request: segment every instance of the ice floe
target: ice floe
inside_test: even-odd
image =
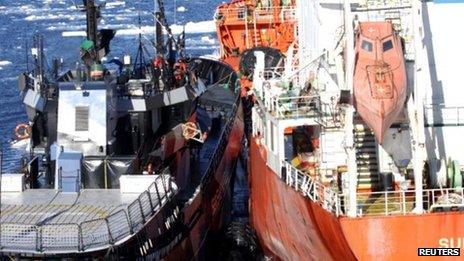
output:
[[[0,61],[0,66],[7,66],[13,64],[9,61]]]
[[[179,6],[179,8],[178,6],[176,10],[178,11],[176,12],[186,12],[187,10],[187,8],[183,6]]]
[[[180,34],[183,30],[185,25],[185,33],[189,34],[210,33],[215,32],[215,24],[213,20],[209,21],[189,22],[184,25],[175,25],[171,26],[172,34]],[[123,28],[117,30],[117,35],[123,36],[124,35],[136,35],[140,33],[145,34],[154,34],[154,26],[143,26],[140,28]],[[85,31],[66,31],[62,32],[62,37],[69,37],[84,36],[86,35]],[[117,29],[118,25],[109,26],[109,25],[106,27],[110,28]],[[57,30],[57,27],[50,27],[47,29],[53,30]],[[212,40],[206,40],[210,42]]]

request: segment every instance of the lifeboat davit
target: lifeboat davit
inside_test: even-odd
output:
[[[405,65],[402,44],[400,36],[396,33],[391,22],[363,22],[359,24],[355,41],[355,50],[354,91],[354,105],[360,116],[373,131],[378,142],[382,143],[386,132],[397,118],[402,111],[406,99],[407,91],[407,82]]]

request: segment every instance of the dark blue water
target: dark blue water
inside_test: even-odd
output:
[[[82,36],[74,37],[62,37],[63,32],[74,31],[81,31],[85,29],[85,14],[75,9],[74,2],[80,4],[81,0],[0,0],[0,146],[4,152],[3,168],[7,171],[14,171],[20,158],[26,151],[26,145],[11,147],[8,143],[17,124],[27,122],[26,114],[16,84],[17,75],[27,68],[26,52],[30,49],[33,35],[37,33],[44,35],[46,56],[51,63],[51,58],[64,58],[64,67],[72,68],[78,58],[80,41],[84,40]],[[188,24],[186,29],[191,32],[186,35],[187,51],[193,55],[203,55],[217,53],[218,46],[212,21],[215,8],[222,0],[165,0],[168,21],[176,25],[173,30],[179,32],[181,24]],[[112,50],[108,57],[121,57],[126,54],[135,55],[137,47],[137,33],[134,29],[138,28],[138,18],[140,14],[146,40],[151,40],[154,36],[148,31],[154,22],[151,14],[154,8],[153,1],[117,1],[107,0],[107,6],[103,11],[104,18],[100,26],[104,28],[121,29],[112,42]]]
[[[249,197],[248,176],[246,172],[246,159],[240,158],[237,163],[236,172],[234,179],[234,184],[232,206],[232,221],[235,221],[243,223],[248,223],[249,219],[248,201]]]

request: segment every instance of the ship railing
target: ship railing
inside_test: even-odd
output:
[[[291,119],[310,118],[314,119],[321,124],[325,126],[328,125],[335,125],[335,120],[338,116],[337,115],[338,111],[336,110],[329,104],[322,102],[320,95],[305,94],[299,95],[295,95],[290,91],[281,90],[281,93],[275,92],[277,88],[271,86],[270,84],[266,84],[260,91],[259,87],[255,90],[258,98],[262,101],[262,103],[268,112],[278,119]]]
[[[231,23],[242,23],[245,21],[249,23],[256,23],[263,22],[271,24],[271,23],[284,22],[294,21],[296,18],[296,8],[287,6],[283,7],[262,7],[242,6],[244,7],[222,8],[217,9],[214,16],[216,21],[220,22]]]
[[[357,216],[389,216],[415,214],[415,190],[401,190],[399,191],[358,192],[356,195],[357,201]],[[464,211],[464,193],[463,188],[444,188],[440,189],[423,189],[423,207],[426,212]],[[347,211],[345,202],[348,202],[348,195],[339,194],[340,211]]]
[[[379,216],[400,215],[404,215],[412,212],[415,199],[415,191],[381,191],[379,192],[360,192],[356,194],[357,206],[357,216]],[[348,202],[348,197],[344,196],[342,202]],[[343,204],[342,209],[344,209],[345,204]]]
[[[240,95],[237,95],[236,99],[229,116],[224,128],[223,129],[221,137],[216,146],[214,155],[211,158],[208,166],[203,177],[204,182],[202,182],[202,186],[206,187],[209,186],[210,182],[213,181],[213,177],[223,157],[229,142],[230,134],[233,130],[235,123],[241,100]],[[202,188],[203,193],[207,193],[208,191]]]
[[[464,188],[443,188],[441,189],[426,189],[423,191],[424,199],[424,205],[426,205],[425,209],[431,212],[459,211],[464,211]]]
[[[176,218],[176,208],[172,207],[172,213],[158,215],[167,203],[172,201],[176,193],[176,189],[173,188],[171,178],[165,175],[161,175],[142,193],[130,204],[125,208],[104,217],[85,221],[80,223],[59,223],[33,224],[9,222],[5,223],[0,223],[0,246],[2,251],[11,252],[44,253],[73,253],[86,252],[104,249],[112,246],[123,241],[138,232],[144,225],[147,221],[153,218],[158,219],[159,229],[159,234],[170,228],[175,219],[165,220],[166,216],[172,215]]]
[[[349,195],[338,192],[338,189],[331,186],[326,185],[317,179],[317,175],[312,175],[303,172],[284,160],[281,163],[281,174],[277,175],[290,187],[296,191],[301,193],[308,198],[336,216],[342,216],[348,209]],[[415,214],[415,190],[401,190],[399,191],[358,192],[356,195],[357,203],[357,216],[385,216],[404,215]],[[423,189],[423,199],[424,209],[429,212],[464,211],[464,188],[444,188],[440,189]]]
[[[424,112],[427,125],[444,124],[449,125],[454,125],[458,126],[464,124],[464,106],[447,106],[443,104],[430,104],[424,106]]]
[[[266,99],[266,106],[269,110],[269,111],[274,113],[276,117],[280,119],[299,118],[313,118],[321,116],[320,105],[320,97],[313,95],[307,95],[305,96],[283,97],[271,97],[270,99]]]
[[[340,199],[338,192],[330,187],[326,186],[315,177],[303,172],[292,165],[288,162],[284,160],[282,163],[282,171],[281,178],[287,185],[291,187],[296,191],[301,193],[308,198],[314,202],[320,205],[321,207],[337,216],[341,215],[340,206]]]

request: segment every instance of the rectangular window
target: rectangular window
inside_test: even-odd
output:
[[[393,48],[393,45],[391,40],[386,40],[388,41],[383,42],[383,52],[385,52]]]
[[[89,107],[87,106],[77,106],[79,107],[75,107],[75,131],[88,131],[89,129]]]
[[[369,52],[372,52],[373,46],[371,42],[364,40],[363,39],[361,46],[362,49]]]

